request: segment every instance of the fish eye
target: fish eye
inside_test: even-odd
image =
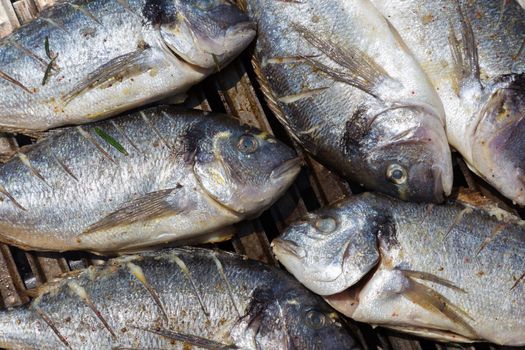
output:
[[[314,329],[320,329],[324,327],[328,324],[328,320],[326,315],[324,313],[314,310],[308,310],[305,314],[305,322],[308,327]]]
[[[403,184],[407,181],[408,177],[408,176],[407,172],[405,168],[397,164],[392,164],[388,166],[386,176],[388,180],[394,184],[398,185]]]
[[[322,232],[326,233],[330,233],[334,231],[337,227],[337,223],[336,219],[330,216],[321,216],[316,220],[314,224],[315,228]]]
[[[243,134],[239,139],[237,145],[238,150],[243,153],[246,154],[250,154],[254,152],[258,149],[259,145],[257,140],[253,135],[247,134]]]

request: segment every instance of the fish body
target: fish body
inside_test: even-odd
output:
[[[319,160],[350,180],[369,188],[387,193],[405,200],[439,202],[452,190],[452,165],[444,128],[444,110],[437,94],[419,65],[390,23],[374,7],[369,0],[347,1],[312,0],[307,2],[289,1],[255,0],[246,3],[250,18],[257,22],[259,31],[255,52],[255,68],[270,106],[291,135]]]
[[[104,266],[90,267],[40,287],[38,296],[29,306],[0,312],[0,344],[3,348],[46,349],[247,349],[360,349],[336,313],[319,297],[310,292],[282,270],[229,253],[193,248],[181,248],[124,257],[108,261]]]
[[[300,161],[293,150],[260,130],[241,125],[233,118],[196,111],[179,111],[171,107],[155,107],[116,118],[87,125],[67,128],[54,133],[0,167],[0,191],[2,198],[0,205],[0,240],[28,249],[60,251],[73,250],[87,250],[100,253],[110,253],[164,243],[175,240],[192,239],[215,241],[225,239],[226,233],[215,231],[242,220],[259,214],[275,201],[291,183],[300,170]]]
[[[222,0],[204,3],[197,0],[74,0],[61,2],[40,12],[37,18],[0,41],[0,130],[30,133],[65,125],[92,122],[150,102],[174,95],[182,96],[189,88],[229,62],[245,48],[255,35],[254,26],[234,5]]]
[[[497,208],[479,208],[463,203],[453,202],[438,206],[407,203],[380,195],[362,194],[310,214],[296,224],[292,224],[283,235],[273,242],[273,248],[280,262],[309,289],[324,296],[327,301],[339,311],[356,320],[444,341],[462,342],[487,341],[503,345],[525,345],[525,298],[525,222],[514,216]]]
[[[401,1],[372,0],[376,7],[391,21],[423,67],[439,94],[445,108],[447,134],[450,144],[459,151],[471,169],[504,195],[520,205],[525,205],[525,142],[523,136],[525,128],[525,10],[515,1],[459,1],[455,0]]]

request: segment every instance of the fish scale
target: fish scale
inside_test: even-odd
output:
[[[267,349],[290,349],[288,345],[302,349],[318,349],[321,343],[323,349],[359,349],[350,334],[343,328],[337,315],[317,296],[309,292],[291,277],[282,271],[234,254],[195,248],[181,248],[124,257],[108,261],[104,266],[92,267],[41,287],[38,296],[29,307],[0,312],[0,346],[46,349],[114,349],[119,348],[142,349],[185,349],[189,347],[215,349],[255,349],[255,342]],[[322,327],[309,328],[305,316],[313,310],[326,321]],[[199,305],[196,294],[202,299],[210,313],[205,312]],[[184,262],[190,275],[182,270],[176,260]],[[160,301],[168,316],[167,322],[159,306]],[[152,298],[150,288],[158,295],[158,302]],[[281,307],[280,313],[274,307],[274,303]],[[286,329],[282,329],[282,322],[288,322]]]

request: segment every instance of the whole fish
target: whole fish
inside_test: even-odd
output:
[[[58,131],[0,167],[0,240],[27,249],[60,251],[81,250],[103,253],[126,251],[176,240],[218,241],[227,238],[221,228],[259,214],[273,203],[293,181],[300,169],[301,162],[294,151],[265,132],[243,125],[231,118],[198,111],[178,111],[172,107],[155,107],[116,118],[84,126],[71,127]]]
[[[310,349],[357,350],[359,347],[336,313],[319,297],[310,292],[282,270],[229,253],[195,248],[184,248],[113,259],[105,265],[75,272],[39,288],[38,296],[29,307],[0,312],[0,347],[34,349],[248,349],[266,350]]]
[[[135,107],[173,95],[181,96],[192,86],[228,63],[248,45],[255,35],[254,24],[228,0],[72,0],[60,2],[40,13],[39,17],[0,41],[0,130],[30,133],[69,124],[85,123],[104,118]]]
[[[349,179],[370,188],[412,201],[440,202],[451,191],[452,183],[451,156],[444,129],[444,111],[438,96],[422,69],[389,22],[374,7],[369,0],[319,0],[297,1],[254,0],[245,2],[250,17],[258,23],[259,34],[255,51],[255,67],[270,106],[292,136],[320,161]]]
[[[388,0],[373,0],[374,4],[391,21],[423,67],[440,95],[446,112],[446,127],[449,143],[460,152],[471,169],[504,195],[520,205],[525,205],[525,138],[521,137],[525,134],[525,10],[514,1],[490,1],[426,0],[422,1]]]
[[[458,201],[439,206],[408,203],[373,194],[362,194],[348,199],[328,208],[309,214],[302,220],[290,226],[281,237],[273,241],[273,249],[279,260],[300,282],[313,291],[324,296],[327,301],[338,310],[353,319],[439,340],[458,342],[488,341],[504,345],[525,345],[525,222],[497,208],[479,208]]]

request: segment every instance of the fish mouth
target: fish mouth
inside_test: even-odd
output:
[[[278,257],[282,255],[287,255],[292,256],[298,259],[302,259],[302,258],[306,257],[306,253],[305,249],[301,247],[294,242],[286,239],[276,238],[271,242],[271,246],[276,256]]]
[[[302,157],[297,157],[286,161],[272,170],[270,177],[271,179],[276,180],[280,179],[284,177],[291,177],[297,174],[304,163]]]

